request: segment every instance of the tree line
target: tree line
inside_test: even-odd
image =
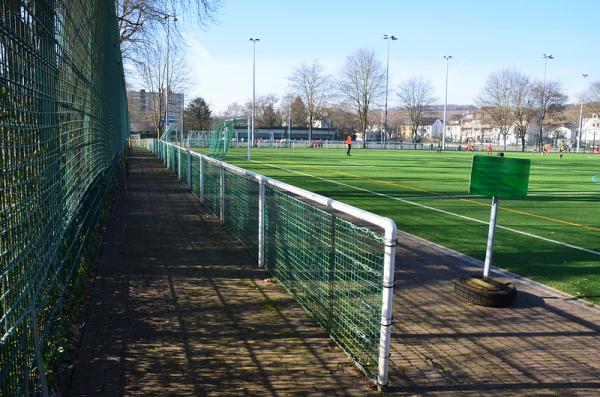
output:
[[[301,63],[292,69],[289,75],[289,93],[281,97],[271,94],[259,96],[256,101],[256,124],[259,128],[286,125],[308,128],[310,137],[316,120],[326,119],[343,134],[349,133],[362,135],[371,129],[379,130],[383,123],[381,109],[385,92],[385,68],[372,50],[362,49],[348,56],[340,73],[335,77],[327,73],[319,62]],[[202,26],[214,22],[221,6],[220,0],[116,0],[123,55],[132,78],[141,82],[149,91],[163,93],[168,85],[171,91],[184,91],[192,82],[184,63],[184,49],[176,15],[192,17]],[[504,142],[512,130],[525,148],[527,134],[533,124],[537,127],[536,144],[542,146],[544,131],[552,131],[568,122],[576,123],[578,116],[567,103],[568,98],[558,81],[535,81],[512,67],[491,73],[475,101],[486,116],[486,121],[498,131]],[[414,76],[389,89],[390,93],[409,122],[412,139],[417,141],[427,110],[437,101],[431,82],[421,76]],[[196,98],[188,104],[184,114],[184,120],[189,129],[208,129],[213,115],[208,105],[203,98]],[[600,113],[600,81],[591,84],[585,96],[586,110]],[[242,104],[235,102],[229,105],[221,116],[225,118],[249,117],[253,102],[247,101]],[[155,128],[159,131],[163,129],[163,105],[160,95],[152,100],[155,113]],[[382,127],[388,140],[393,132]],[[585,100],[583,96],[574,102]]]

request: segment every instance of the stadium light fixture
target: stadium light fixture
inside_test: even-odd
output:
[[[580,109],[579,122],[579,129],[577,137],[576,147],[576,151],[579,152],[580,150],[580,143],[582,136],[583,119],[582,118],[583,113],[584,95],[584,90],[582,90],[581,97]],[[584,73],[580,76],[582,76],[584,80],[588,77],[588,74]]]
[[[445,91],[445,99],[443,115],[443,121],[442,142],[442,150],[445,150],[446,132],[447,107],[448,89],[448,80],[449,60],[453,58],[452,57],[451,55],[444,55],[443,58],[445,59],[446,63],[446,68]]]
[[[249,38],[249,41],[253,42],[253,95],[252,108],[251,131],[251,136],[248,136],[248,161],[251,157],[251,147],[254,141],[255,127],[255,70],[256,48],[256,43],[261,40],[258,38]]]
[[[390,41],[394,41],[399,39],[393,35],[384,34],[383,39],[387,41],[387,52],[386,75],[386,81],[385,100],[384,115],[384,119],[381,139],[384,143],[386,139],[387,129],[387,125],[388,103],[388,97],[389,75],[389,61]]]

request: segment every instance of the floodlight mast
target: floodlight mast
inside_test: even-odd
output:
[[[546,101],[546,79],[548,60],[550,60],[555,59],[553,55],[548,53],[544,53],[543,58],[545,59],[545,63],[543,79],[542,94],[542,111],[545,111]],[[540,153],[543,145],[543,118],[540,123],[540,134],[539,145]]]
[[[385,144],[387,137],[387,126],[388,104],[388,97],[389,75],[389,61],[390,41],[394,41],[399,39],[393,35],[384,34],[383,39],[387,41],[387,52],[386,75],[386,81],[385,100],[384,115],[384,119],[382,131],[381,141]]]
[[[580,108],[579,123],[579,132],[577,137],[576,148],[576,152],[580,152],[580,142],[582,137],[583,117],[582,119],[583,113],[584,96],[584,92],[582,89],[581,98]],[[585,80],[589,75],[583,72],[582,76],[584,80],[585,82]]]
[[[248,137],[248,144],[249,146],[253,145],[254,141],[255,127],[255,70],[256,48],[256,42],[261,40],[258,38],[249,38],[250,41],[253,42],[253,94],[252,109],[251,132],[251,136]],[[248,160],[250,160],[251,155],[251,151],[249,148],[248,153]]]
[[[168,127],[168,111],[169,103],[168,105],[169,97],[169,90],[170,86],[169,81],[169,73],[170,51],[170,24],[171,18],[174,23],[178,21],[175,15],[165,14],[160,17],[164,20],[166,20],[167,26],[167,33],[166,64],[166,79],[165,102],[165,138],[168,139],[168,135],[166,134]],[[177,141],[177,135],[176,138]]]
[[[442,150],[445,150],[446,135],[446,131],[447,109],[448,87],[448,78],[449,60],[453,58],[452,57],[451,55],[444,55],[443,57],[446,61],[446,68],[445,91],[445,99],[443,115],[443,120],[442,143]]]

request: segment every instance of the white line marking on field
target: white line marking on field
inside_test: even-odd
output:
[[[600,196],[600,192],[596,191],[598,192],[558,192],[536,193],[528,193],[527,197],[531,196],[535,197],[558,196],[586,196],[590,195],[595,196]]]
[[[474,218],[429,206],[386,194],[377,192],[351,185],[341,182],[317,176],[299,171],[289,169],[276,165],[255,160],[250,161],[266,165],[290,172],[310,177],[353,189],[366,192],[375,195],[388,198],[408,204],[427,209],[437,212],[482,224],[489,225],[489,222],[484,221]],[[544,241],[567,247],[595,255],[600,256],[600,252],[559,241],[547,238],[504,226],[497,225],[498,228]]]

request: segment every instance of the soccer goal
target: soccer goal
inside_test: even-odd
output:
[[[218,217],[231,234],[241,241],[257,259],[258,265],[266,268],[293,296],[370,378],[383,387],[388,381],[396,241],[396,224],[391,220],[340,202],[252,172],[167,142],[154,140],[148,148],[182,180],[208,210]]]

